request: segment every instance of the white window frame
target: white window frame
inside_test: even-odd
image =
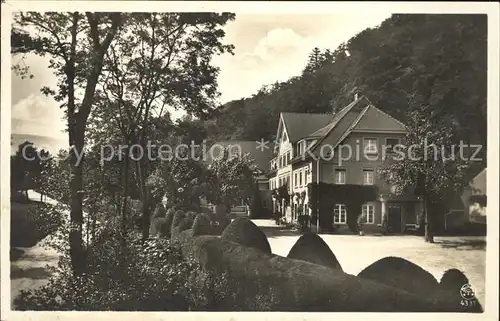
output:
[[[363,185],[374,185],[375,183],[375,173],[373,169],[363,169]],[[371,173],[372,175],[371,174],[372,179],[371,183],[368,183],[366,179],[367,178],[366,173]]]
[[[347,224],[347,208],[345,204],[335,204],[334,207],[334,213],[333,220],[333,224],[337,225],[342,224]]]
[[[378,152],[378,140],[377,138],[369,137],[364,137],[363,140],[363,153],[370,154],[377,154]],[[375,141],[375,149],[373,152],[371,149],[367,149],[366,146],[366,141]],[[367,145],[371,146],[373,145],[369,144]]]
[[[304,170],[300,170],[299,173],[299,186],[304,186],[303,171]]]
[[[362,205],[362,214],[365,215],[365,223],[368,224],[374,224],[375,222],[375,208],[374,204],[367,203]]]
[[[345,185],[347,180],[347,170],[343,168],[338,168],[334,169],[334,183],[337,185]],[[337,173],[341,173],[342,171],[344,174],[343,179],[344,177],[344,181],[343,182],[339,182],[337,179]]]

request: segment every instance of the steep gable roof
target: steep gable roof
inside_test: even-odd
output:
[[[397,131],[406,132],[406,126],[402,123],[393,117],[372,105],[369,105],[363,112],[360,116],[358,120],[354,125],[352,129],[355,130],[385,131]]]
[[[302,113],[298,113],[282,112],[281,115],[288,134],[288,137],[291,142],[296,142],[300,140],[305,137],[309,136],[308,134],[324,126],[332,120],[333,114],[322,114]]]
[[[474,193],[478,194],[482,193],[486,194],[487,183],[486,168],[484,168],[477,176],[476,175],[472,181],[471,180],[470,186],[473,190]]]
[[[218,153],[221,151],[215,151],[216,148],[228,148],[232,146],[237,146],[241,151],[242,155],[249,154],[252,159],[253,159],[257,169],[264,172],[269,168],[269,163],[273,156],[273,145],[270,141],[267,145],[268,148],[260,148],[259,142],[253,141],[238,141],[218,141],[211,145],[206,154],[205,157],[206,162],[209,163],[213,162],[212,156],[214,156],[214,153]]]
[[[355,122],[359,120],[359,117],[362,112],[362,108],[363,108],[372,104],[365,96],[361,96],[361,97],[351,103],[338,112],[330,124],[326,125],[324,129],[322,138],[311,148],[313,152],[317,150],[320,145],[324,142],[328,136],[330,143],[335,142],[334,146],[344,137],[346,132],[351,130],[351,125]]]
[[[395,131],[403,133],[406,131],[405,125],[391,116],[377,108],[364,96],[362,96],[349,104],[334,115],[330,122],[321,128],[306,136],[309,137],[316,137],[320,138],[312,147],[310,151],[316,155],[321,145],[328,144],[334,148],[340,144],[352,131],[378,131],[382,132],[389,131]],[[295,160],[304,159],[302,155],[298,155]],[[306,155],[307,159],[311,155]]]
[[[339,122],[351,108],[355,105],[357,101],[353,101],[353,102],[345,107],[335,114],[334,113],[333,117],[330,122],[323,127],[308,135],[308,137],[323,137],[327,135]]]

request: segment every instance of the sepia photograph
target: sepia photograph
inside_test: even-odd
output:
[[[271,318],[281,319],[299,312],[303,321],[314,312],[351,313],[441,313],[439,319],[466,315],[472,320],[496,320],[498,315],[498,4],[479,3],[459,11],[459,2],[432,8],[430,12],[405,11],[401,2],[391,3],[340,5],[318,3],[315,11],[304,2],[247,3],[195,2],[173,5],[162,2],[44,2],[3,1],[2,11],[2,313],[31,312],[23,317],[36,319],[39,311],[148,312],[282,312]]]

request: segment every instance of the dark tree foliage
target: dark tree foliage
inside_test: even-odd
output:
[[[352,101],[354,92],[366,95],[375,106],[402,121],[406,121],[409,107],[408,96],[415,93],[423,95],[428,104],[443,118],[448,120],[460,139],[486,146],[487,22],[486,15],[395,14],[376,28],[364,30],[333,51],[314,49],[305,65],[303,74],[283,82],[264,87],[251,97],[227,103],[215,113],[207,124],[209,135],[217,139],[246,139],[250,140],[271,139],[275,133],[280,111],[294,112],[321,113],[335,111]]]

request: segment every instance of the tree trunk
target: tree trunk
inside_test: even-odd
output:
[[[127,233],[127,220],[128,186],[129,164],[129,158],[130,156],[127,148],[127,151],[122,168],[122,174],[123,192],[121,214],[122,221],[121,228],[121,236],[122,248],[125,248],[125,245]]]
[[[424,197],[423,202],[424,207],[425,227],[425,237],[424,235],[425,242],[434,243],[434,238],[432,226],[431,221],[432,221],[429,216],[428,207],[428,198]]]
[[[146,197],[143,203],[142,216],[142,239],[146,241],[149,237],[150,223],[151,206],[150,202],[149,197]]]
[[[83,160],[78,160],[77,154],[82,156],[83,144],[83,135],[77,135],[80,136],[77,143],[71,151],[71,156],[72,160],[71,165],[70,186],[71,194],[71,211],[70,216],[71,220],[71,224],[69,236],[70,248],[70,253],[72,268],[75,275],[80,275],[83,273],[85,265],[85,253],[83,245],[82,233],[83,219],[82,199],[83,179],[82,164]]]

